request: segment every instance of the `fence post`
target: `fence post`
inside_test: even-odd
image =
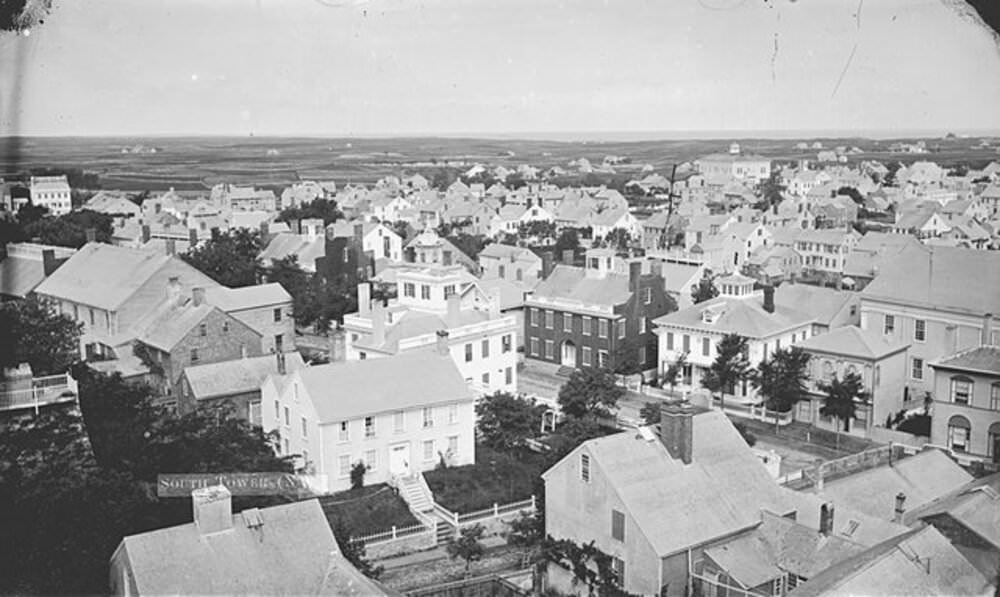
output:
[[[494,517],[498,517],[499,515],[498,508],[498,504],[496,503],[494,503],[493,508],[493,515]]]
[[[531,504],[532,510],[533,512],[537,510],[536,502],[536,498],[534,494],[531,497]]]
[[[392,538],[395,539],[397,538],[397,528],[394,524],[392,527]]]

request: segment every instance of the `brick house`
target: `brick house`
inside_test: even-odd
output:
[[[628,262],[628,274],[616,273],[614,251],[607,249],[587,250],[585,268],[562,264],[556,267],[526,300],[525,344],[527,357],[560,364],[566,367],[618,367],[625,350],[636,352],[632,355],[643,370],[655,367],[657,362],[656,336],[653,332],[652,320],[677,308],[674,301],[667,295],[658,262],[648,262],[649,273],[643,274],[643,261]]]

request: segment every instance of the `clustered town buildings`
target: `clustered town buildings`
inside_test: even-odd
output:
[[[154,383],[162,402],[182,412],[220,402],[280,438],[277,450],[320,479],[325,493],[348,488],[352,465],[363,461],[373,481],[419,485],[420,473],[436,466],[476,463],[475,402],[497,391],[534,393],[531,377],[565,378],[575,369],[605,367],[655,380],[683,358],[676,389],[691,400],[663,403],[660,422],[584,442],[545,473],[545,533],[594,546],[610,556],[619,587],[630,594],[686,595],[693,585],[727,595],[927,594],[992,594],[1000,552],[1000,478],[973,479],[960,465],[1000,463],[1000,163],[959,173],[922,158],[892,171],[877,161],[857,161],[855,147],[820,151],[818,162],[781,165],[734,147],[679,168],[675,181],[645,169],[622,193],[603,187],[556,187],[536,168],[474,167],[466,181],[490,172],[495,184],[461,181],[436,190],[423,175],[387,176],[371,187],[302,181],[280,192],[222,183],[206,194],[168,190],[137,205],[120,193],[101,190],[84,207],[116,217],[111,245],[89,242],[78,251],[29,243],[6,245],[0,265],[0,293],[9,301],[35,294],[83,325],[79,354],[95,368]],[[345,583],[362,583],[370,593],[386,589],[350,571],[312,505],[288,505],[234,517],[225,489],[196,494],[193,526],[125,538],[113,558],[112,586],[117,593],[200,591],[169,579],[192,567],[207,579],[199,533],[227,532],[248,560],[233,569],[278,592],[335,591]],[[724,405],[697,396],[722,339],[732,333],[746,338],[752,367],[791,345],[811,355],[807,394],[784,419],[888,443],[889,460],[858,474],[826,480],[820,466],[804,491],[777,482],[728,419],[766,417],[760,394],[746,381],[732,387]],[[299,355],[290,294],[276,282],[230,290],[177,257],[212,237],[212,230],[258,229],[266,245],[260,257],[265,265],[293,255],[304,271],[333,278],[361,272],[356,309],[327,331],[328,363],[315,364]],[[846,425],[821,413],[822,382],[856,372],[870,396]],[[70,188],[63,176],[30,179],[30,201],[58,215],[70,210]],[[321,198],[335,200],[346,218],[324,226],[323,220],[276,221],[279,211]],[[493,240],[477,255],[467,255],[442,230],[442,226]],[[929,438],[915,438],[895,428],[901,419],[930,415]],[[569,571],[550,567],[548,581],[561,590],[576,591]],[[558,233],[571,227],[580,233],[580,248],[554,249]],[[621,157],[594,166],[583,158],[568,166],[582,173],[614,170]],[[696,303],[691,290],[710,277],[718,295]],[[168,541],[184,556],[153,563],[149,556]],[[251,549],[253,529],[265,524],[279,534]],[[937,447],[893,462],[909,442]],[[31,379],[24,368],[5,372],[10,384]],[[279,563],[292,560],[303,574],[281,574]],[[514,189],[502,184],[513,173],[525,182]],[[761,201],[768,183],[781,201]],[[223,591],[242,587],[216,579]],[[300,584],[273,584],[275,575]]]

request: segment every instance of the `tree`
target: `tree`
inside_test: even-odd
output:
[[[740,434],[748,446],[752,447],[756,444],[757,438],[750,430],[746,422],[742,421],[733,421],[733,425]]]
[[[704,270],[702,279],[692,289],[692,301],[696,304],[709,300],[719,295],[719,291],[714,284],[714,278],[708,270]]]
[[[439,168],[433,175],[431,181],[431,186],[435,189],[441,191],[445,190],[458,179],[458,175],[455,170],[444,168]]]
[[[461,528],[459,535],[456,539],[447,545],[447,551],[450,557],[454,559],[460,558],[465,561],[465,574],[468,575],[469,569],[472,562],[481,559],[486,549],[480,541],[485,531],[484,527],[479,524],[470,526]]]
[[[748,348],[747,339],[736,334],[727,334],[717,345],[717,356],[711,365],[705,370],[701,380],[701,385],[713,393],[718,393],[721,409],[725,407],[724,397],[726,392],[733,392],[736,383],[746,379],[749,369],[749,364],[747,354]]]
[[[364,487],[364,479],[365,475],[368,470],[368,466],[362,461],[358,461],[351,467],[350,474],[351,488],[356,490]]]
[[[317,332],[326,332],[333,321],[342,322],[344,313],[351,313],[357,311],[357,301],[355,287],[350,287],[342,281],[326,282],[320,275],[313,275],[310,280],[309,285],[300,299],[295,301],[294,307],[296,323],[303,326],[312,325]]]
[[[679,381],[679,378],[683,375],[683,371],[687,364],[688,352],[682,352],[677,359],[668,366],[665,371],[660,385],[667,384],[670,388],[672,394],[675,390],[675,388]]]
[[[475,260],[486,245],[492,242],[483,235],[474,235],[463,232],[458,233],[446,238],[466,255],[471,259]]]
[[[352,540],[349,531],[341,519],[335,519],[332,525],[332,531],[342,554],[351,564],[363,574],[369,578],[378,579],[384,571],[384,567],[373,565],[371,561],[367,559],[365,543]]]
[[[587,587],[587,595],[626,595],[619,587],[621,583],[612,567],[612,557],[595,547],[595,540],[581,545],[567,539],[556,540],[548,535],[542,544],[542,552],[545,559],[569,570],[573,575],[573,584],[582,584]]]
[[[805,398],[807,390],[809,354],[796,346],[776,351],[771,358],[760,363],[755,371],[751,373],[750,378],[753,384],[765,398],[766,407],[774,411],[776,431],[778,427],[779,414],[790,411],[797,402]]]
[[[492,395],[485,397],[476,405],[477,427],[483,442],[488,446],[498,451],[508,451],[523,446],[525,440],[539,436],[541,419],[546,408],[532,400],[505,392],[498,391]]]
[[[145,384],[125,382],[119,373],[107,374],[94,370],[84,362],[74,367],[73,374],[78,383],[80,408],[87,425],[87,433],[98,464],[107,468],[133,471],[138,465],[136,458],[141,452],[147,440],[145,435],[157,419],[165,415],[153,405],[152,397],[156,392]]]
[[[821,415],[834,417],[843,423],[843,431],[850,431],[850,421],[854,419],[859,404],[867,404],[870,394],[865,389],[863,380],[860,375],[853,371],[848,373],[840,380],[836,375],[828,382],[821,382],[817,384],[819,389],[826,394],[823,405],[820,409]],[[836,439],[838,449],[839,449],[840,427],[838,424]]]
[[[232,288],[256,285],[260,267],[258,257],[262,248],[262,242],[258,231],[238,228],[225,232],[214,232],[211,239],[191,248],[185,253],[181,255],[182,259],[220,284]]]
[[[657,401],[646,401],[640,411],[640,415],[646,425],[653,425],[658,424],[661,420],[661,402]]]
[[[323,220],[323,225],[326,226],[345,217],[334,200],[319,197],[309,202],[303,203],[297,206],[289,207],[282,210],[275,221],[293,223],[300,220],[307,219],[319,219]]]
[[[579,234],[577,228],[567,227],[561,230],[555,244],[554,248],[561,256],[563,251],[570,250],[575,251],[580,247]]]
[[[73,211],[58,217],[44,217],[33,221],[25,225],[25,232],[27,236],[43,244],[76,248],[82,247],[87,241],[87,230],[91,229],[95,230],[95,241],[105,243],[110,243],[113,230],[113,218],[109,215],[87,210]]]
[[[610,417],[619,399],[625,392],[624,388],[617,385],[615,375],[605,368],[588,368],[575,369],[567,381],[560,388],[557,399],[563,414],[568,417],[582,418],[587,416],[594,417]]]
[[[542,544],[545,538],[544,519],[538,512],[530,513],[522,512],[518,518],[506,523],[510,529],[506,536],[507,544],[522,549],[522,566],[532,565],[533,574],[533,586],[541,586],[540,580],[544,569],[545,560],[542,556]]]
[[[582,443],[591,439],[607,435],[608,431],[593,415],[585,417],[568,417],[561,422],[554,432],[545,441],[551,448],[547,455],[547,460],[553,465]]]
[[[613,228],[601,241],[601,245],[619,251],[627,251],[633,242],[633,239],[627,230],[622,228]]]
[[[65,372],[75,362],[79,360],[79,338],[82,332],[82,325],[69,317],[58,312],[56,306],[48,300],[33,295],[26,300],[0,303],[0,328],[4,334],[4,340],[0,342],[0,367],[14,367],[26,361],[30,366],[35,377]]]
[[[644,368],[639,358],[640,349],[642,346],[642,340],[638,338],[628,338],[618,343],[614,353],[614,373],[621,375],[630,375],[641,373]]]
[[[769,177],[761,182],[758,187],[758,196],[762,199],[755,207],[762,210],[769,210],[783,201],[782,193],[787,189],[782,183],[781,175],[779,170],[774,170]]]
[[[847,186],[843,186],[838,189],[837,192],[838,195],[844,195],[848,196],[859,206],[863,207],[865,202],[863,197],[859,190],[853,187]]]

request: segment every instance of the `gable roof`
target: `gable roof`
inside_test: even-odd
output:
[[[234,288],[228,288],[221,285],[206,289],[206,298],[208,302],[219,307],[222,311],[229,312],[268,306],[282,305],[291,301],[291,297],[281,284],[276,282],[266,284]]]
[[[341,554],[318,500],[311,500],[244,511],[233,515],[232,529],[203,535],[194,522],[125,537],[122,541],[139,594],[239,594],[316,595],[324,589],[342,586],[346,579],[363,589],[363,594],[376,595],[387,594],[381,586],[362,575]]]
[[[440,355],[433,348],[403,352],[393,356],[346,362],[338,362],[305,368],[292,374],[301,380],[311,399],[321,424],[327,424],[374,414],[463,401],[471,401],[474,397],[450,356]]]
[[[934,367],[995,375],[1000,375],[1000,346],[979,346],[944,358],[930,365]]]
[[[862,297],[981,315],[987,313],[1000,314],[1000,252],[946,247],[934,247],[929,250],[922,248],[902,251],[896,258],[884,262],[880,273],[862,292]]]
[[[192,394],[196,400],[200,400],[255,391],[259,391],[264,381],[270,375],[277,374],[277,358],[273,353],[263,356],[239,359],[186,367],[183,374],[187,378]],[[305,366],[303,359],[297,351],[285,353],[286,371],[293,372]]]
[[[807,324],[816,320],[815,316],[776,301],[774,312],[770,313],[764,310],[761,295],[755,294],[748,297],[719,296],[660,317],[654,320],[654,324],[664,326],[675,326],[699,329],[721,334],[735,333],[748,338],[761,338],[794,327]],[[719,308],[722,314],[712,324],[702,321],[702,312],[710,308]]]
[[[989,476],[973,480],[961,487],[922,506],[907,511],[904,520],[911,524],[916,521],[946,514],[989,543],[996,549],[1000,549],[1000,473],[995,473]]]
[[[808,313],[813,315],[818,323],[830,326],[835,318],[852,301],[859,302],[860,295],[854,291],[841,290],[805,284],[782,284],[775,289],[774,298],[776,306],[783,305],[793,309],[808,305]]]
[[[165,303],[160,310],[153,315],[143,327],[144,331],[137,338],[144,343],[169,353],[196,325],[201,323],[216,308],[206,302],[196,307],[191,301],[187,301],[183,304]]]
[[[140,287],[172,261],[177,265],[181,265],[196,284],[208,287],[218,285],[214,281],[176,257],[154,252],[89,242],[67,260],[61,267],[36,287],[36,293],[113,311],[133,295]]]
[[[571,301],[584,305],[614,306],[627,302],[632,295],[628,282],[628,276],[609,272],[602,278],[588,277],[585,268],[560,264],[556,266],[547,278],[536,287],[533,297]]]
[[[871,330],[864,330],[856,326],[847,326],[831,330],[826,333],[815,335],[796,344],[799,348],[839,355],[860,357],[875,360],[908,348],[909,344],[903,341],[890,339],[883,335]]]

